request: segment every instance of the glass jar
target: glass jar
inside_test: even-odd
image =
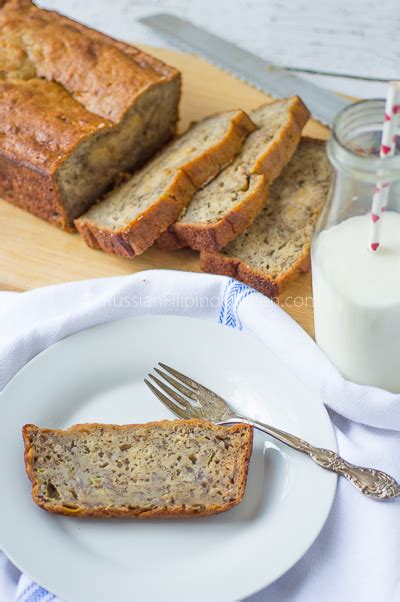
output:
[[[327,203],[316,225],[311,248],[315,333],[317,343],[344,377],[357,383],[376,386],[399,393],[400,389],[400,158],[398,146],[394,156],[382,159],[379,155],[385,107],[385,100],[367,100],[350,105],[337,116],[327,150],[329,159],[335,171]],[[371,210],[373,196],[378,182],[387,182],[387,204],[380,217],[380,246],[374,253],[371,249],[371,233],[373,225]]]

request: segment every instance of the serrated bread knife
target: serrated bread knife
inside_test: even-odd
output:
[[[331,127],[338,112],[351,102],[310,82],[268,62],[245,50],[194,25],[188,21],[170,14],[157,14],[138,19],[140,22],[163,36],[174,46],[187,49],[201,55],[211,62],[230,72],[277,99],[297,95],[301,97],[314,117],[326,125]]]

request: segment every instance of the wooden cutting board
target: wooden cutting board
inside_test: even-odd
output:
[[[138,257],[133,259],[120,258],[87,248],[77,234],[65,233],[20,209],[11,205],[0,199],[0,289],[21,291],[52,284],[75,280],[126,274],[154,268],[165,268],[183,270],[199,271],[198,254],[187,249],[166,254],[155,247]],[[236,108],[251,110],[264,102],[267,98],[264,94],[196,56],[169,50],[147,48],[151,53],[179,69],[183,75],[183,91],[180,128],[185,129],[189,123],[215,112]],[[283,292],[279,299],[280,305],[300,323],[309,333],[313,334],[312,304],[310,274],[303,274]],[[316,122],[310,122],[304,131],[306,135],[326,139],[329,130]]]

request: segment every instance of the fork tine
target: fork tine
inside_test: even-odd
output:
[[[160,370],[156,367],[154,367],[154,371],[155,371],[164,379],[168,382],[179,391],[186,396],[192,400],[196,402],[198,397],[194,391],[170,376],[166,373]]]
[[[148,376],[151,380],[155,382],[163,392],[168,394],[175,401],[182,405],[186,411],[192,407],[189,401],[182,396],[177,392],[175,391],[162,381],[150,373]]]
[[[157,398],[173,413],[184,419],[188,417],[185,410],[184,410],[174,402],[164,395],[150,382],[146,379],[144,379],[145,384],[146,384]]]
[[[163,392],[168,394],[177,404],[173,406],[171,400],[167,397],[167,404],[164,399],[157,395],[166,405],[180,416],[184,418],[196,418],[213,420],[220,423],[223,419],[234,417],[235,413],[228,403],[218,394],[171,367],[159,362],[160,366],[176,378],[171,378],[156,368],[154,368],[158,374],[185,395],[190,398],[186,399],[152,374],[147,376],[156,383]],[[196,403],[191,403],[189,399],[191,399]],[[183,407],[178,408],[178,403]],[[182,385],[181,380],[186,384]],[[157,393],[161,394],[158,388]]]
[[[168,372],[180,380],[186,385],[187,385],[196,391],[200,390],[203,386],[189,377],[163,363],[159,362],[158,364],[166,371]]]
[[[201,384],[182,373],[160,362],[159,361],[159,365],[165,370],[174,375],[177,379],[181,379],[184,383],[188,385],[194,390],[196,394],[196,398],[190,397],[202,405],[210,403],[210,398],[214,400],[218,399],[222,403],[226,404],[225,400],[210,389]]]

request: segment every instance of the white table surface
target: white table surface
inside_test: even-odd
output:
[[[166,42],[135,21],[138,17],[161,12],[170,12],[189,19],[213,32],[230,40],[274,63],[295,70],[325,87],[359,97],[381,97],[385,95],[385,80],[400,79],[400,0],[281,0],[146,0],[37,0],[41,6],[54,9],[118,38],[135,43],[167,47]]]

